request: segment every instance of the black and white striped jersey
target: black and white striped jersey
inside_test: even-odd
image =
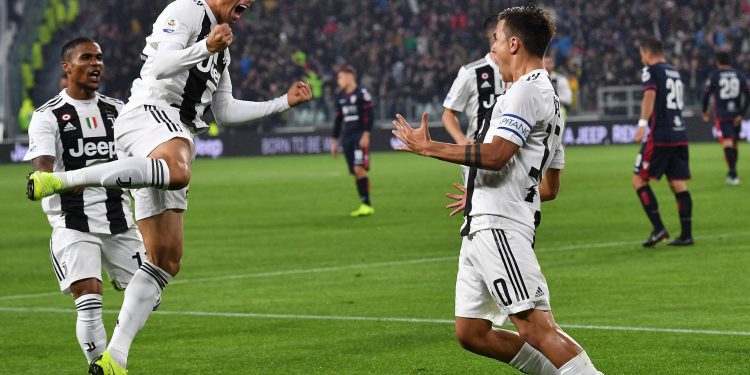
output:
[[[497,64],[492,59],[488,54],[483,58],[461,67],[443,103],[443,107],[459,112],[464,112],[469,121],[466,134],[469,138],[476,139],[479,123],[492,108],[497,97],[504,93],[504,83]]]
[[[78,100],[70,98],[64,90],[34,112],[29,128],[30,145],[24,160],[28,161],[40,156],[51,156],[55,158],[54,171],[74,170],[95,164],[116,160],[113,125],[124,104],[120,101],[97,93],[95,98],[90,100]],[[84,232],[118,234],[124,232],[133,225],[129,196],[120,189],[93,188],[87,188],[80,194],[69,192],[54,195],[43,199],[42,206],[51,226],[72,229]]]
[[[514,81],[505,94],[499,97],[492,111],[485,120],[476,139],[478,143],[491,143],[494,137],[498,136],[519,146],[519,150],[500,171],[471,168],[466,179],[467,195],[466,209],[464,209],[465,221],[461,234],[467,235],[482,229],[501,229],[503,220],[510,220],[534,229],[541,218],[539,186],[547,168],[564,169],[564,150],[562,142],[564,127],[559,101],[546,70],[536,69]]]
[[[211,54],[207,49],[205,39],[218,22],[206,2],[198,0],[176,0],[168,5],[154,23],[152,33],[147,37],[145,47],[142,51],[141,57],[144,63],[139,76],[133,83],[130,97],[123,113],[144,105],[150,105],[162,108],[171,107],[179,109],[181,123],[194,133],[201,134],[208,130],[208,125],[201,119],[211,103],[213,95],[222,83],[231,85],[227,68],[230,62],[229,49]],[[160,43],[168,43],[184,49],[200,44],[193,55],[186,56],[185,59],[196,58],[197,64],[175,75],[165,77],[159,76],[160,67],[156,57]],[[181,64],[172,61],[168,63]]]

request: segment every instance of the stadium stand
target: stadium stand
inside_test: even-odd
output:
[[[360,82],[377,96],[377,118],[388,118],[398,110],[405,113],[437,112],[459,66],[482,56],[488,48],[478,30],[486,14],[521,1],[387,0],[348,2],[328,0],[297,1],[285,0],[259,0],[241,22],[234,27],[233,63],[230,67],[237,97],[259,100],[278,95],[294,80],[303,78],[311,82],[316,100],[309,108],[294,112],[295,119],[278,118],[274,120],[310,125],[330,125],[332,92],[335,88],[335,67],[347,61],[361,72]],[[688,88],[686,98],[687,105],[696,104],[701,85],[712,65],[714,52],[718,50],[730,51],[739,69],[750,70],[750,43],[746,37],[750,31],[750,4],[747,0],[620,1],[553,0],[540,2],[553,11],[558,23],[558,35],[549,51],[562,71],[568,76],[576,98],[573,113],[597,111],[596,91],[599,87],[637,84],[641,68],[636,42],[643,34],[663,37],[670,60],[681,72]],[[167,1],[80,0],[80,12],[74,21],[57,27],[51,42],[43,45],[43,59],[56,62],[59,46],[64,40],[81,35],[94,37],[103,44],[107,63],[107,79],[102,91],[126,100],[130,84],[140,68],[139,54],[154,19]],[[36,69],[31,97],[35,104],[55,92],[58,73],[55,69]],[[611,28],[613,14],[621,27]]]

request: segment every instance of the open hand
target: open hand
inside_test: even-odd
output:
[[[446,193],[445,196],[456,201],[445,206],[446,209],[450,209],[455,208],[449,215],[452,217],[461,212],[465,209],[466,203],[466,187],[458,183],[454,182],[452,185],[457,189],[461,191],[461,194]]]
[[[399,114],[396,115],[396,120],[392,122],[395,128],[392,132],[405,146],[398,150],[405,151],[409,151],[416,154],[424,156],[431,142],[431,139],[428,128],[428,112],[423,112],[421,124],[419,128],[413,129],[403,116]]]
[[[312,94],[311,89],[308,83],[300,81],[293,84],[289,89],[287,93],[288,103],[290,107],[293,107],[311,100],[312,98]]]

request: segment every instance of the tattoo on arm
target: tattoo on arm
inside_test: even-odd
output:
[[[471,145],[467,145],[465,149],[465,161],[464,165],[470,166],[471,167],[482,168],[481,153],[481,144],[473,144]],[[473,152],[471,151],[473,147]]]
[[[476,168],[482,168],[481,151],[481,144],[475,144],[475,164]]]

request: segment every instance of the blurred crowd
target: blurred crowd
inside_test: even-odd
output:
[[[314,121],[330,122],[331,99],[336,89],[335,69],[346,62],[357,68],[361,84],[376,96],[378,115],[389,116],[403,105],[439,107],[460,66],[482,57],[490,48],[480,30],[484,19],[502,8],[528,1],[512,0],[378,0],[356,1],[321,0],[258,0],[234,27],[231,72],[236,97],[251,100],[264,100],[283,94],[294,80],[305,79],[311,83],[316,101],[312,106],[321,113]],[[714,51],[725,50],[735,57],[735,65],[750,71],[750,0],[638,0],[548,0],[537,2],[552,11],[558,26],[558,35],[547,52],[555,58],[559,70],[568,76],[575,96],[574,111],[596,110],[596,89],[602,86],[639,84],[641,66],[637,46],[640,37],[655,35],[664,39],[668,58],[682,73],[687,96],[697,95],[708,71],[712,69]],[[127,99],[130,84],[140,69],[140,51],[153,22],[168,0],[81,0],[81,17],[60,34],[65,38],[81,35],[91,36],[102,42],[107,62],[106,94]]]

